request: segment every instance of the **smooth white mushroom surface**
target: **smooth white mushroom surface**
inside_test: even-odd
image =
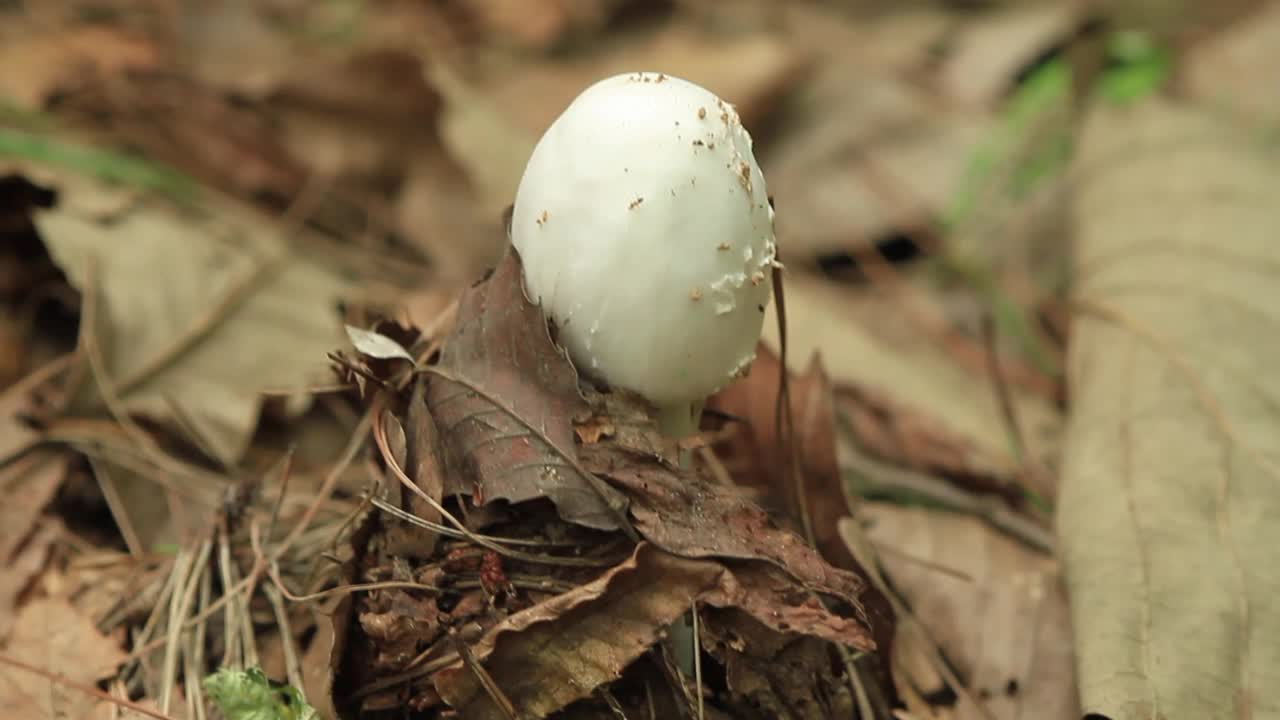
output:
[[[614,386],[634,390],[662,409],[700,402],[744,372],[754,358],[771,289],[771,271],[776,255],[773,217],[763,177],[752,152],[752,141],[733,107],[698,85],[669,75],[646,72],[615,76],[598,82],[578,96],[544,134],[530,158],[516,196],[511,225],[512,242],[523,260],[527,292],[556,323],[559,339],[580,371]]]

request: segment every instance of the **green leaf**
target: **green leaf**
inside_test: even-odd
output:
[[[202,684],[205,691],[227,720],[320,720],[318,713],[306,703],[298,690],[290,686],[274,687],[258,667],[242,671],[223,668],[205,678]]]
[[[1138,32],[1119,32],[1109,38],[1107,51],[1108,57],[1115,66],[1103,73],[1099,81],[1097,91],[1106,99],[1119,104],[1129,103],[1152,94],[1162,88],[1170,73],[1170,57],[1164,49],[1156,45],[1148,35]]]
[[[197,185],[192,179],[177,171],[128,154],[95,148],[52,138],[39,133],[0,128],[0,156],[24,160],[67,170],[106,181],[158,192],[183,203],[193,203],[197,195]]]

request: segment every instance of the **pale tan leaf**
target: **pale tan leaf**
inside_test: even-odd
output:
[[[1131,108],[1098,107],[1082,135],[1076,215],[1078,299],[1069,370],[1074,395],[1059,511],[1062,556],[1071,592],[1083,709],[1119,720],[1150,718],[1273,717],[1280,713],[1280,604],[1276,603],[1280,465],[1280,376],[1275,370],[1280,341],[1280,158],[1214,115],[1153,100]]]
[[[305,253],[282,241],[274,227],[229,205],[218,208],[219,215],[148,205],[103,222],[68,209],[54,209],[37,216],[36,225],[52,256],[79,289],[93,291],[98,310],[93,330],[106,370],[126,409],[179,425],[186,417],[221,460],[233,461],[241,456],[258,419],[263,389],[303,391],[310,384],[328,378],[326,353],[344,343],[335,307],[345,282]],[[98,389],[88,386],[76,401],[79,412],[102,407]]]
[[[880,560],[890,578],[974,695],[984,699],[987,708],[996,720],[1072,720],[1079,717],[1073,674],[1073,660],[1066,595],[1055,561],[1008,538],[972,516],[868,502],[861,507],[858,517],[867,525],[867,537],[881,549]],[[912,671],[914,686],[927,693],[942,689],[941,681],[927,664]]]

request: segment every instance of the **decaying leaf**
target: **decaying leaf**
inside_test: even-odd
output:
[[[879,548],[883,569],[952,665],[996,720],[1072,720],[1080,715],[1073,681],[1073,657],[1066,595],[1055,561],[996,532],[976,518],[951,513],[877,503],[863,503],[858,518],[866,527],[866,537]],[[895,659],[897,681],[910,683],[925,698],[944,689],[941,680],[927,663],[914,664]],[[909,633],[894,646],[901,654],[916,651]]]
[[[456,330],[444,346],[440,366],[449,376],[433,375],[427,391],[427,404],[457,469],[466,467],[471,486],[461,483],[458,472],[448,475],[446,494],[474,494],[482,503],[500,499],[515,503],[544,497],[554,502],[562,519],[599,529],[618,529],[625,498],[621,494],[585,477],[569,462],[574,456],[573,419],[589,417],[590,411],[578,389],[576,372],[552,341],[540,310],[525,297],[518,256],[513,249],[489,279],[468,291],[460,304]]]
[[[220,461],[234,462],[242,455],[259,416],[262,389],[305,391],[308,385],[327,379],[326,353],[343,342],[335,309],[345,282],[253,217],[223,206],[218,217],[157,206],[144,206],[105,220],[56,209],[38,215],[35,222],[51,254],[81,292],[93,293],[93,337],[111,389],[127,410],[177,425],[186,419]],[[75,412],[102,412],[104,400],[99,387],[89,382],[72,403]]]
[[[730,567],[714,561],[676,557],[643,542],[632,557],[593,581],[508,618],[485,634],[471,651],[514,705],[538,718],[590,693],[595,688],[620,676],[623,669],[655,642],[663,629],[689,609],[694,600],[720,607],[740,607],[776,631],[811,634],[864,648],[866,637],[860,626],[826,612],[817,601],[790,601],[760,577],[777,571],[746,567]],[[460,663],[435,675],[435,685],[444,699],[467,718],[504,718],[499,709],[478,683],[474,674]],[[795,592],[794,584],[788,580],[781,583]]]
[[[5,654],[37,667],[62,675],[66,680],[83,685],[93,685],[98,679],[112,674],[125,656],[117,641],[101,634],[90,619],[77,611],[65,599],[41,598],[27,603],[18,614],[7,643],[2,646]],[[87,717],[91,708],[97,704],[97,699],[80,691],[62,686],[9,666],[0,666],[0,704],[10,716],[17,718]]]
[[[1274,234],[1280,223],[1280,165],[1275,154],[1211,114],[1152,100],[1129,108],[1099,107],[1080,140],[1080,188],[1075,209],[1078,287],[1069,372],[1074,395],[1057,520],[1071,598],[1083,710],[1117,718],[1267,717],[1280,713],[1280,609],[1276,601],[1280,463],[1280,375],[1274,371],[1280,348],[1280,247]]]
[[[703,647],[724,666],[726,687],[735,701],[735,720],[769,720],[775,718],[794,718],[798,720],[827,720],[831,718],[856,717],[847,679],[839,676],[831,661],[830,646],[813,638],[775,633],[742,611],[710,609],[703,616]]]

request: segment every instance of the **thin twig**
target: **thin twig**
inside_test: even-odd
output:
[[[982,319],[982,329],[990,377],[1002,415],[1013,443],[1016,458],[1023,468],[1024,486],[1046,513],[1050,508],[1050,499],[1054,494],[1051,475],[1028,446],[1011,392],[1002,369],[998,351],[994,318],[988,313],[984,313]]]
[[[281,638],[287,676],[291,685],[302,695],[302,700],[306,701],[305,691],[299,659],[294,637],[292,633],[287,611],[278,588],[272,585],[264,585],[263,591],[272,607]]]
[[[268,540],[274,536],[276,527],[282,505],[287,493],[295,452],[295,444],[290,444],[283,461],[283,467],[281,471],[281,487],[272,511],[267,533]]]
[[[423,519],[375,497],[370,497],[370,504],[391,515],[401,520],[448,537],[457,539],[466,538],[465,534],[450,527]],[[577,547],[580,543],[572,541],[562,541],[513,538],[475,533],[475,536],[506,545],[538,547]]]
[[[482,687],[508,720],[521,720],[514,705],[498,685],[489,672],[483,667],[463,641],[459,640],[454,636],[455,646],[464,663],[475,676]]]
[[[1032,548],[1046,554],[1053,554],[1054,540],[1052,533],[1030,519],[1014,511],[1000,499],[976,497],[934,477],[912,470],[889,465],[876,460],[855,449],[843,460],[843,470],[854,472],[876,486],[871,488],[906,492],[934,501],[953,511],[971,514],[983,520],[996,529]],[[844,433],[852,433],[848,418],[837,412],[839,430]]]
[[[692,634],[694,661],[694,673],[697,714],[698,720],[705,720],[705,713],[701,654],[698,611],[696,598],[691,602]]]

